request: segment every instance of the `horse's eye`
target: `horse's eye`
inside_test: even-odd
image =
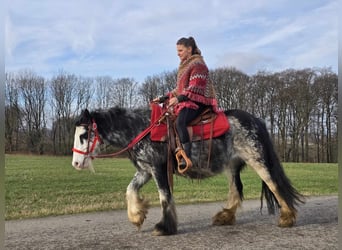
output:
[[[89,139],[86,137],[88,137],[86,132],[82,134],[81,133],[80,138],[81,144],[83,144],[83,141]]]

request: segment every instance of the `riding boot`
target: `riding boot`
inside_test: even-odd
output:
[[[192,146],[191,142],[187,142],[182,144],[184,150],[186,154],[189,159],[191,158],[191,146]]]
[[[182,148],[183,146],[184,152],[185,152],[187,157],[191,160],[191,142],[185,142],[187,143],[182,143]],[[184,158],[182,158],[180,164],[179,162],[179,167],[183,169],[184,168],[186,167],[186,160],[185,162]]]

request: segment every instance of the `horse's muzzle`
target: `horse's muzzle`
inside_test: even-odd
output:
[[[85,168],[83,164],[77,161],[73,161],[72,164],[73,167],[77,170],[81,170]]]

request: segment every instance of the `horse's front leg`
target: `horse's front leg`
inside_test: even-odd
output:
[[[148,212],[149,205],[147,200],[145,200],[139,196],[139,191],[141,187],[151,179],[151,174],[150,174],[146,172],[141,172],[137,171],[134,176],[127,188],[126,194],[127,208],[128,218],[130,222],[137,226],[139,230],[145,219]]]
[[[156,224],[154,230],[152,234],[156,236],[177,234],[177,216],[176,212],[175,205],[168,181],[166,167],[158,167],[154,172],[153,176],[156,182],[158,189],[159,195],[162,211],[162,217],[159,223]]]

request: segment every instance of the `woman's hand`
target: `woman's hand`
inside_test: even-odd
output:
[[[160,103],[160,99],[161,98],[157,97],[153,99],[152,102],[155,103]]]
[[[153,99],[151,102],[156,103],[163,103],[169,99],[169,98],[166,94],[165,96],[161,96]]]
[[[173,106],[177,104],[178,104],[178,100],[177,97],[172,97],[169,101],[169,105],[167,106]]]

